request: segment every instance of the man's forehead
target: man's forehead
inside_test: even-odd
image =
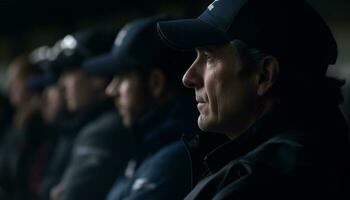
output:
[[[129,77],[133,76],[137,76],[138,75],[138,71],[134,69],[132,69],[128,70],[122,71],[119,73],[114,74],[113,78],[118,79]]]
[[[87,76],[84,71],[78,68],[73,68],[75,69],[68,69],[61,72],[59,78],[60,80],[69,78],[76,77]]]
[[[210,52],[214,51],[219,47],[213,46],[204,46],[202,47],[198,47],[195,49],[197,52],[201,52],[205,51],[206,52]]]
[[[74,68],[64,70],[63,69],[62,74],[80,74],[85,72],[79,67],[72,67]]]
[[[226,44],[210,45],[204,46],[195,48],[196,51],[199,52],[213,52],[223,50],[225,48],[235,48],[233,44],[231,43],[224,43]]]

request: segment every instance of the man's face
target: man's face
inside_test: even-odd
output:
[[[123,124],[127,127],[131,127],[135,122],[145,111],[147,107],[148,98],[145,94],[144,87],[142,87],[142,81],[138,73],[134,72],[130,72],[123,75],[116,75],[107,87],[106,90],[106,94],[109,96],[114,97],[115,104],[117,108],[123,119]]]
[[[83,71],[79,70],[70,70],[65,72],[60,76],[59,83],[63,90],[64,98],[65,98],[68,110],[72,112],[75,112],[79,110],[83,107],[88,105],[93,97],[92,96],[91,85],[88,77]]]
[[[236,48],[229,43],[221,46],[212,46],[205,48],[197,48],[197,58],[183,77],[183,82],[185,86],[195,89],[197,105],[200,115],[198,119],[198,126],[204,131],[216,132],[235,137],[251,125],[253,118],[254,112],[257,106],[256,82],[253,73],[248,75],[241,64]]]
[[[43,104],[44,104],[43,108],[41,112],[42,112],[43,119],[48,123],[50,123],[54,122],[57,118],[58,114],[64,109],[64,103],[62,91],[58,85],[53,85],[44,89],[42,96],[43,98]]]
[[[11,104],[15,107],[20,107],[21,105],[25,105],[25,104],[31,96],[31,94],[29,90],[26,86],[26,82],[27,78],[24,74],[21,73],[19,67],[12,66],[14,67],[10,67],[9,72],[9,98],[11,102]]]

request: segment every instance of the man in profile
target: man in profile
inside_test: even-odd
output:
[[[132,142],[126,131],[121,123],[119,115],[114,108],[112,99],[107,96],[104,91],[109,81],[109,78],[96,77],[86,74],[82,68],[82,64],[85,59],[105,53],[109,51],[112,45],[117,32],[113,29],[100,27],[81,31],[67,35],[44,53],[38,53],[38,56],[47,54],[50,59],[42,63],[42,68],[46,69],[56,77],[59,87],[62,88],[65,102],[70,113],[62,120],[58,121],[58,137],[56,147],[46,174],[42,188],[42,199],[59,199],[63,200],[76,199],[104,199],[111,186],[113,185],[114,179],[124,172],[121,170],[126,164],[129,153],[126,150]]]
[[[112,51],[105,55],[86,61],[84,65],[85,70],[93,74],[106,77],[112,74],[113,78],[106,89],[106,93],[114,99],[115,105],[122,118],[123,125],[131,130],[131,135],[137,140],[137,146],[130,150],[136,151],[136,155],[130,159],[124,175],[117,180],[107,199],[113,200],[124,199],[160,199],[182,199],[190,190],[190,167],[187,152],[181,141],[182,134],[194,132],[198,129],[195,122],[197,113],[194,107],[193,97],[187,93],[181,83],[181,76],[186,66],[191,62],[192,54],[182,53],[173,50],[164,44],[158,36],[156,25],[158,21],[169,19],[164,16],[154,16],[133,21],[124,26],[116,38]]]
[[[337,48],[336,43],[329,29],[323,20],[311,7],[301,0],[216,0],[196,19],[182,20],[158,23],[159,36],[169,45],[179,49],[196,49],[197,57],[183,77],[184,85],[195,90],[197,105],[199,112],[198,125],[204,131],[226,135],[231,140],[206,156],[207,176],[198,182],[186,199],[345,199],[346,184],[344,179],[349,179],[346,169],[346,161],[349,157],[349,149],[346,124],[338,106],[342,99],[340,91],[341,82],[325,76],[328,66],[335,63],[337,56]]]

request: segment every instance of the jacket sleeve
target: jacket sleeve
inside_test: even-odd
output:
[[[68,166],[65,171],[63,179],[60,183],[64,189],[60,195],[60,199],[64,200],[87,199],[104,199],[116,178],[122,174],[128,160],[132,153],[130,149],[132,144],[126,130],[118,123],[118,118],[107,115],[98,121],[91,124],[79,133],[74,145],[72,158]]]

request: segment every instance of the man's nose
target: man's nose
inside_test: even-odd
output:
[[[65,77],[60,77],[58,80],[57,84],[59,88],[60,86],[61,90],[65,90],[66,86],[66,79],[63,78]]]
[[[182,81],[184,85],[185,86],[189,88],[199,88],[203,86],[203,80],[200,63],[199,64],[198,59],[196,59],[196,60],[190,67],[186,72],[183,77]]]
[[[118,96],[118,86],[119,84],[117,80],[113,79],[108,85],[105,90],[106,95],[109,96],[114,97]]]

